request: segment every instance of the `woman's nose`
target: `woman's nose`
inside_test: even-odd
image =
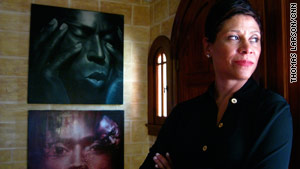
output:
[[[250,43],[249,42],[244,40],[245,41],[241,41],[238,51],[240,54],[253,54],[253,50]]]
[[[79,145],[75,145],[71,159],[71,167],[69,168],[74,169],[86,169],[87,167],[85,163],[84,159],[82,155],[81,146]]]
[[[94,35],[91,39],[91,42],[88,44],[91,45],[87,48],[89,48],[87,55],[89,61],[91,61],[95,62],[99,64],[103,64],[104,61],[106,56],[105,55],[103,50],[103,46],[102,45],[101,40],[98,35]]]

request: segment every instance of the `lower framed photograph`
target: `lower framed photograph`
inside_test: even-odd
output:
[[[51,110],[47,111],[43,110],[34,110],[29,111],[28,124],[28,169],[70,169],[74,168],[93,169],[119,169],[124,168],[124,111],[91,111],[57,110]]]

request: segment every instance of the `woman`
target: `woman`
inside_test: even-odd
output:
[[[160,132],[146,159],[140,169],[158,168],[205,169],[288,169],[292,140],[292,120],[289,106],[283,97],[268,90],[259,87],[251,77],[256,68],[261,51],[262,28],[259,17],[246,0],[220,0],[212,8],[208,15],[205,27],[205,37],[203,41],[206,56],[212,58],[215,74],[215,81],[203,95],[177,105],[167,119]]]

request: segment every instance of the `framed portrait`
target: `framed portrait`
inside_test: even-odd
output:
[[[124,169],[124,111],[44,111],[36,111],[29,111],[28,126],[28,169],[52,169],[75,168],[82,168],[86,169],[90,168],[97,169]]]
[[[28,89],[28,103],[63,104],[123,104],[123,53],[124,15],[111,14],[99,12],[56,7],[32,4],[31,9],[30,36],[29,68]]]

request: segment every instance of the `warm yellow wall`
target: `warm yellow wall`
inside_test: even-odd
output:
[[[151,3],[150,8],[150,18],[151,16],[150,23],[150,44],[154,41],[156,37],[160,35],[164,35],[170,38],[171,36],[172,27],[175,16],[176,11],[178,6],[180,2],[180,0],[156,0]]]
[[[170,37],[172,25],[179,0],[155,0],[151,2],[147,2],[143,0],[0,0],[0,169],[26,169],[27,151],[27,110],[124,110],[125,114],[125,169],[137,169],[145,158],[149,147],[155,138],[147,135],[147,130],[145,126],[147,122],[147,56],[149,48],[153,40],[159,35],[165,35]],[[27,104],[27,80],[28,64],[29,42],[30,8],[30,3],[81,9],[107,12],[112,13],[123,14],[125,19],[124,70],[124,104],[115,106],[109,105],[73,105]]]

